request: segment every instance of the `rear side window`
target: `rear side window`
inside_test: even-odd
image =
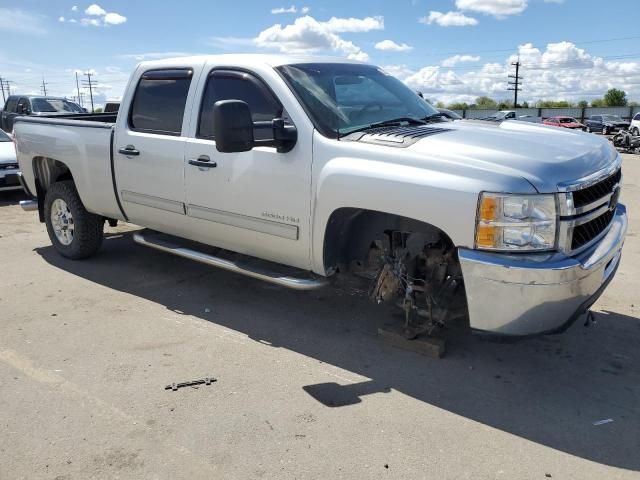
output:
[[[633,119],[634,120],[640,120],[640,113],[639,113],[635,115]]]
[[[4,110],[9,113],[15,113],[18,101],[18,97],[10,97],[7,101],[6,105]]]
[[[134,130],[157,134],[176,135],[180,136],[181,132],[185,106],[193,72],[189,69],[173,69],[171,70],[157,70],[145,72],[139,81],[131,108],[129,120],[130,128]]]
[[[257,78],[249,74],[239,71],[214,70],[208,78],[202,103],[197,137],[213,139],[213,106],[217,101],[234,99],[243,101],[247,103],[251,112],[253,121],[269,121],[282,116],[282,107],[268,88]],[[271,131],[267,129],[254,130],[254,137],[258,140],[270,139],[272,135]]]

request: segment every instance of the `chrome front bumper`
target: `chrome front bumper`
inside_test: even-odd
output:
[[[548,254],[507,254],[491,253],[459,248],[459,256],[465,285],[471,328],[480,333],[509,336],[526,336],[560,332],[566,328],[595,302],[614,275],[619,263],[627,227],[626,209],[623,204],[618,204],[615,215],[605,236],[597,243],[587,250],[574,257],[568,257],[560,253]]]

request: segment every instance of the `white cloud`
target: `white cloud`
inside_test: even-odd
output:
[[[528,0],[456,0],[455,4],[459,10],[475,12],[493,16],[497,18],[503,18],[507,16],[519,14],[523,12],[528,6]]]
[[[480,60],[480,56],[467,55],[463,55],[457,54],[453,56],[446,59],[442,61],[442,66],[447,67],[454,67],[457,63],[466,62],[477,62]]]
[[[85,14],[91,16],[103,16],[107,13],[100,5],[96,4],[92,4],[85,10]]]
[[[348,32],[368,32],[374,30],[384,30],[384,18],[381,16],[374,16],[376,17],[356,18],[343,18],[331,17],[328,21],[323,23],[333,32],[339,33]]]
[[[301,8],[300,13],[305,14],[307,14],[310,10],[310,8],[306,6],[305,6]]]
[[[196,54],[188,52],[180,51],[168,51],[166,52],[149,52],[143,53],[123,54],[118,56],[119,58],[126,59],[132,59],[137,61],[150,60],[178,57],[192,56]]]
[[[586,99],[601,98],[608,89],[613,87],[625,90],[631,100],[640,100],[640,62],[627,62],[611,61],[592,55],[570,42],[549,43],[545,48],[538,48],[530,43],[520,45],[515,54],[508,56],[502,63],[487,63],[474,71],[455,72],[442,65],[427,65],[418,69],[409,69],[405,65],[385,66],[385,70],[401,79],[413,89],[422,91],[427,97],[444,102],[461,101],[472,103],[477,96],[487,95],[497,99],[512,100],[512,93],[505,90],[508,75],[513,73],[512,62],[519,57],[522,64],[521,73],[524,78],[521,96],[521,101],[535,102],[540,99],[551,99],[575,101]]]
[[[430,25],[435,23],[443,27],[458,26],[472,26],[478,24],[478,20],[472,17],[465,16],[464,13],[452,11],[445,13],[437,11],[431,11],[427,17],[421,17],[418,22]]]
[[[65,22],[65,18],[64,16],[60,16],[58,19],[59,22]]]
[[[82,18],[80,21],[81,24],[87,26],[94,26],[99,27],[103,25],[100,19],[92,18]]]
[[[260,32],[254,40],[254,45],[263,48],[276,49],[283,53],[306,54],[321,52],[330,52],[344,54],[347,58],[363,61],[368,61],[368,55],[352,42],[344,39],[337,34],[346,32],[355,33],[384,29],[384,17],[348,18],[341,18],[333,17],[323,23],[310,16],[305,16],[296,19],[294,23],[286,25],[276,24]]]
[[[115,12],[108,12],[99,5],[97,4],[92,4],[83,12],[90,17],[81,18],[80,23],[85,26],[106,27],[113,25],[121,25],[127,21],[127,17]]]
[[[104,16],[103,21],[105,25],[118,25],[126,22],[127,18],[119,14],[114,12],[109,12],[111,13],[108,13]]]
[[[391,40],[386,39],[375,44],[375,48],[379,50],[386,51],[391,51],[398,52],[409,51],[414,48],[405,43],[399,44]]]
[[[76,12],[78,11],[78,7],[79,6],[75,5],[71,7],[71,11]]]
[[[293,5],[289,6],[291,7],[282,7],[271,9],[271,13],[274,14],[284,14],[289,13],[293,14],[297,13],[297,8]]]
[[[6,8],[0,7],[0,31],[22,34],[41,35],[46,33],[46,29],[44,27],[43,17],[15,8]]]

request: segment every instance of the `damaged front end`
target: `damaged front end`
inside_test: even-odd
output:
[[[455,248],[438,233],[407,232],[395,230],[385,232],[384,236],[371,244],[367,261],[360,265],[359,274],[373,279],[369,293],[371,299],[377,303],[392,302],[404,311],[403,335],[410,340],[422,335],[429,336],[455,318],[466,317],[467,312],[462,275]]]

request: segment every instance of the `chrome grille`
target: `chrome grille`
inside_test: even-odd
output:
[[[571,250],[576,250],[587,244],[600,235],[608,226],[613,218],[615,213],[615,209],[610,209],[596,218],[581,225],[574,227],[571,243]]]
[[[614,167],[600,175],[578,184],[563,185],[565,200],[560,202],[560,219],[559,242],[560,249],[570,255],[579,253],[595,243],[605,234],[614,217],[619,195],[622,178],[622,174],[620,166],[621,158],[619,158]]]
[[[621,169],[618,169],[615,173],[601,181],[596,183],[593,185],[583,189],[579,190],[573,192],[573,202],[575,208],[579,208],[594,202],[611,193],[616,185],[621,181]]]

